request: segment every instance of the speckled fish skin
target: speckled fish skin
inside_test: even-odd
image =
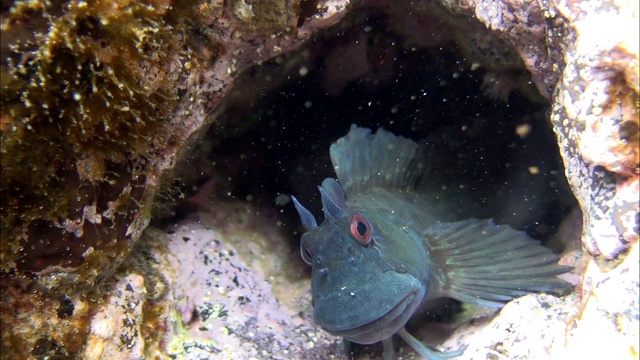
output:
[[[425,199],[412,189],[424,166],[415,142],[380,129],[373,135],[370,130],[352,125],[350,132],[331,146],[330,155],[339,180],[325,179],[319,188],[325,217],[319,226],[312,214],[293,197],[295,206],[307,231],[301,237],[302,258],[312,267],[312,291],[315,323],[328,332],[359,344],[367,344],[384,341],[384,359],[394,358],[391,337],[396,333],[426,358],[442,359],[460,356],[465,349],[446,353],[430,348],[407,333],[404,326],[421,304],[446,296],[477,305],[497,307],[514,298],[531,292],[552,290],[569,285],[555,276],[571,269],[557,265],[558,257],[522,232],[484,220],[471,219],[452,223],[438,223],[438,216]]]

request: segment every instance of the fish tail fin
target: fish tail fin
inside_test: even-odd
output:
[[[573,268],[557,265],[559,257],[522,232],[505,225],[496,225],[490,220],[469,219],[464,221],[449,223],[439,223],[426,230],[424,234],[430,250],[430,258],[434,263],[432,267],[435,271],[429,280],[429,292],[441,294],[471,304],[493,307],[500,307],[514,298],[534,292],[550,291],[573,286],[555,276],[571,270]]]
[[[407,190],[413,187],[421,173],[424,164],[418,161],[419,145],[411,140],[391,133],[380,128],[373,134],[369,128],[362,128],[352,125],[349,133],[332,144],[330,148],[330,156],[339,181],[347,193],[353,194],[376,188]]]

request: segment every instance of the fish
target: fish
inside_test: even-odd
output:
[[[422,306],[432,304],[442,298],[452,298],[468,304],[499,308],[512,299],[534,292],[552,291],[571,286],[556,276],[571,271],[571,267],[558,265],[558,256],[522,231],[517,231],[506,225],[497,225],[491,220],[471,219],[449,222],[440,221],[442,209],[431,206],[427,198],[415,188],[426,166],[418,144],[410,139],[395,135],[381,128],[374,133],[369,129],[352,125],[348,133],[330,146],[329,153],[337,178],[325,178],[319,187],[324,219],[320,225],[311,212],[292,195],[293,202],[305,231],[301,236],[300,249],[302,259],[312,267],[311,286],[314,323],[327,332],[358,344],[383,343],[383,359],[388,360],[395,358],[392,337],[396,334],[426,359],[446,359],[460,356],[466,348],[444,352],[425,344],[407,332],[404,325]]]

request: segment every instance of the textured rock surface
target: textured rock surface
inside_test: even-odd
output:
[[[557,134],[569,181],[584,213],[583,245],[592,257],[583,278],[580,308],[582,313],[568,325],[569,338],[566,346],[572,354],[622,357],[638,357],[638,286],[638,237],[640,222],[638,207],[639,190],[638,177],[638,121],[639,113],[638,70],[638,2],[631,1],[600,5],[569,7],[562,3],[556,10],[557,17],[565,17],[566,24],[549,29],[554,36],[565,35],[567,26],[571,32],[560,45],[563,49],[565,66],[554,95],[551,119]],[[603,333],[603,338],[593,339],[595,331]],[[596,30],[596,26],[609,29],[603,32]]]
[[[52,2],[19,1],[2,5],[2,110],[0,115],[2,136],[1,216],[3,356],[66,356],[79,353],[86,339],[90,319],[83,315],[51,320],[49,316],[22,317],[24,313],[54,313],[60,298],[68,295],[74,303],[92,306],[101,298],[117,267],[129,256],[131,249],[149,223],[155,197],[174,196],[164,183],[172,180],[174,165],[212,120],[209,115],[232,86],[234,79],[246,68],[295,47],[319,29],[339,21],[348,2],[326,1],[307,9],[297,1],[263,1],[254,3],[242,1],[181,2],[161,1],[137,1]],[[10,324],[10,331],[4,331],[4,324]]]
[[[329,26],[343,15],[347,2],[331,1],[317,3],[317,8],[306,9],[297,1],[263,1],[252,4],[241,0],[227,3],[222,1],[190,3],[119,1],[72,2],[66,5],[20,1],[2,10],[2,187],[2,272],[8,276],[19,276],[22,283],[34,282],[44,290],[70,293],[88,288],[110,276],[149,223],[153,201],[165,179],[170,179],[176,161],[213,119],[210,115],[242,70],[297,46],[320,28]]]
[[[640,219],[638,210],[639,186],[638,122],[639,117],[638,38],[638,1],[616,1],[608,3],[581,1],[572,2],[532,1],[516,7],[509,1],[451,3],[459,12],[476,15],[488,27],[503,35],[518,51],[543,95],[551,94],[552,111],[550,119],[556,133],[569,182],[584,214],[583,244],[591,256],[582,284],[581,302],[576,311],[582,315],[568,326],[567,348],[581,355],[599,353],[608,357],[609,341],[590,338],[597,331],[595,326],[608,329],[620,357],[638,357],[638,333],[621,324],[633,323],[638,328],[638,238]],[[604,301],[613,293],[629,302],[622,306]],[[612,287],[600,285],[611,282]],[[619,276],[628,272],[632,276]],[[592,325],[589,329],[580,329]]]
[[[214,215],[205,213],[200,214],[168,228],[166,233],[156,229],[150,229],[147,242],[141,252],[149,266],[145,284],[142,276],[134,273],[117,278],[111,297],[101,305],[91,321],[91,328],[83,358],[115,358],[138,359],[142,357],[192,359],[282,359],[293,358],[326,359],[339,352],[339,341],[315,328],[309,314],[309,281],[305,278],[295,282],[277,279],[285,273],[286,262],[282,257],[283,239],[271,238],[238,227],[229,235],[202,225],[201,217],[206,221]],[[247,247],[238,251],[237,245]]]
[[[145,280],[140,274],[132,273],[122,277],[115,277],[115,285],[111,291],[109,296],[101,305],[92,317],[86,348],[83,356],[88,359],[111,358],[134,359],[144,358],[145,342],[141,335],[141,327],[143,323],[143,311],[146,305],[146,297]]]
[[[34,359],[105,356],[129,358],[193,354],[251,358],[286,358],[295,353],[322,358],[339,353],[338,341],[317,330],[309,320],[308,282],[294,278],[277,284],[264,263],[246,254],[235,260],[231,253],[253,248],[276,264],[279,256],[260,249],[261,236],[246,236],[240,245],[230,240],[235,236],[187,222],[170,236],[154,234],[115,277],[110,277],[129,254],[151,217],[151,207],[175,165],[186,156],[207,127],[224,110],[217,108],[240,72],[297,46],[319,29],[337,22],[347,11],[346,2],[261,2],[241,1],[180,4],[160,1],[147,4],[96,1],[92,7],[81,1],[64,5],[22,1],[2,10],[2,264],[2,317],[3,323],[2,356],[30,354]],[[391,81],[388,64],[402,48],[395,45],[399,38],[416,47],[435,47],[455,41],[468,67],[487,69],[486,91],[504,99],[513,90],[530,92],[529,75],[538,92],[551,103],[550,122],[556,134],[570,184],[582,211],[584,258],[575,250],[563,260],[575,264],[587,263],[575,295],[559,299],[532,295],[510,304],[493,320],[490,314],[460,326],[444,345],[449,348],[470,343],[468,358],[569,357],[637,358],[638,352],[639,136],[638,1],[516,1],[494,1],[388,2],[364,1],[361,5],[381,14],[389,30],[349,29],[349,21],[343,24],[344,38],[335,42],[326,62],[342,53],[354,55],[346,62],[372,83]],[[270,88],[292,73],[290,66],[306,63],[320,52],[309,46],[309,52],[285,57],[274,72],[265,71],[250,93],[238,91],[237,99],[249,96],[249,105]],[[337,93],[356,76],[333,70],[325,72],[327,92]],[[198,271],[222,271],[216,266],[204,264],[205,257],[238,267],[209,278]],[[175,234],[194,230],[193,242],[177,239]],[[447,338],[429,333],[422,337],[436,345]],[[240,297],[260,294],[263,300],[243,304]],[[435,327],[432,332],[452,333],[451,327]],[[369,44],[381,34],[384,42]],[[179,255],[192,253],[190,262]],[[181,168],[194,165],[183,161]]]
[[[278,244],[276,239],[259,238],[261,234],[248,232],[237,241],[248,242],[249,252],[237,250],[229,237],[208,229],[194,221],[187,221],[170,229],[171,235],[157,240],[166,248],[166,253],[154,255],[158,259],[157,268],[166,278],[169,292],[165,300],[167,305],[177,307],[163,313],[174,315],[167,319],[168,329],[164,342],[169,345],[163,350],[170,356],[197,358],[209,358],[213,357],[226,359],[245,358],[295,358],[326,359],[339,350],[339,342],[315,327],[309,316],[309,282],[306,278],[292,284],[278,278],[285,275],[286,261],[274,249],[283,249],[282,243]]]
[[[527,295],[511,302],[501,309],[499,315],[494,318],[486,317],[465,324],[459,327],[443,345],[445,349],[457,348],[464,345],[469,347],[459,359],[539,359],[548,358],[564,348],[566,337],[566,324],[565,319],[572,310],[574,305],[571,297],[560,298],[548,295]]]

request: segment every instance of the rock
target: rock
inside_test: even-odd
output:
[[[161,338],[160,348],[153,349],[156,353],[171,357],[248,359],[253,358],[285,359],[294,358],[324,359],[338,352],[336,339],[316,328],[308,315],[310,281],[305,279],[292,283],[276,278],[284,275],[282,270],[278,276],[271,267],[284,260],[278,258],[278,254],[265,248],[249,246],[251,254],[237,250],[229,236],[190,219],[168,228],[170,235],[160,234],[149,251],[153,258],[154,268],[166,282],[167,292],[161,303],[153,305],[160,314],[160,322],[165,322],[166,333],[154,334]],[[246,232],[238,241],[266,245],[271,243],[272,249],[283,247],[272,243],[274,239],[254,239],[262,234]],[[205,212],[199,216],[209,216]]]
[[[625,325],[628,319],[638,328],[638,288],[637,251],[640,222],[638,199],[639,191],[638,118],[639,112],[638,49],[638,1],[616,2],[604,4],[581,1],[570,4],[547,1],[520,3],[515,7],[508,1],[460,4],[458,10],[463,13],[471,11],[489,28],[501,33],[519,52],[542,94],[551,94],[552,109],[550,119],[556,133],[568,180],[584,214],[583,245],[591,256],[582,279],[582,299],[576,310],[586,324],[598,324],[586,331],[570,324],[568,328],[567,348],[572,354],[614,356],[608,352],[613,342],[620,358],[638,356],[638,333]],[[629,301],[620,316],[618,306],[600,301],[614,294]],[[587,335],[603,330],[612,337],[587,340]],[[518,21],[522,10],[527,15],[525,23]],[[599,285],[610,282],[617,289]],[[620,276],[629,272],[631,276]]]
[[[146,356],[192,359],[210,358],[239,359],[280,359],[293,358],[326,359],[340,353],[338,340],[316,328],[309,315],[310,295],[308,278],[292,282],[276,277],[285,275],[286,271],[273,271],[283,266],[280,252],[273,251],[283,249],[282,239],[268,239],[263,234],[244,230],[236,224],[231,234],[207,227],[195,216],[169,227],[164,231],[149,229],[145,245],[140,251],[147,265],[144,278],[136,273],[135,267],[117,276],[109,297],[98,305],[91,320],[89,336],[82,358],[106,358],[142,359]],[[235,247],[244,243],[248,250],[239,250]],[[198,217],[211,218],[212,214],[200,213]]]
[[[66,6],[20,2],[3,9],[2,125],[2,239],[2,272],[24,286],[28,284],[40,290],[59,294],[86,291],[110,277],[149,223],[154,199],[173,175],[175,164],[213,119],[209,115],[229,90],[236,77],[249,67],[298,46],[319,29],[330,26],[343,16],[348,2],[328,0],[308,9],[295,2],[276,0],[253,4],[240,0],[226,6],[222,0],[199,4],[164,1],[141,3],[124,0],[119,2],[105,1],[73,3]]]
[[[509,304],[496,316],[485,314],[461,324],[424,326],[442,335],[422,338],[450,349],[469,344],[468,358],[602,357],[638,358],[639,135],[638,2],[476,1],[424,1],[398,2],[364,1],[356,6],[346,1],[297,2],[240,0],[208,3],[138,2],[74,2],[62,7],[50,3],[16,2],[2,13],[2,175],[0,191],[2,198],[2,292],[2,356],[63,359],[76,356],[136,358],[173,355],[248,358],[340,358],[339,342],[311,324],[308,282],[301,274],[284,278],[273,275],[295,265],[281,236],[261,236],[278,225],[251,222],[254,232],[199,224],[209,218],[226,220],[243,213],[225,205],[214,211],[207,208],[208,188],[186,205],[191,210],[210,210],[210,217],[188,217],[167,235],[152,229],[138,242],[152,217],[152,207],[173,196],[173,175],[199,179],[214,187],[224,185],[216,176],[223,173],[204,156],[191,161],[190,155],[211,124],[221,120],[235,98],[246,113],[267,90],[275,89],[294,73],[304,77],[315,64],[344,64],[354,71],[327,70],[322,80],[333,95],[362,78],[371,88],[392,82],[390,63],[406,52],[430,48],[436,54],[444,44],[455,43],[464,61],[440,66],[484,71],[485,91],[505,100],[516,90],[532,102],[550,102],[550,120],[566,170],[566,176],[580,208],[568,221],[563,261],[577,266],[570,280],[579,282],[575,294],[557,298],[549,295],[528,295]],[[236,89],[224,102],[237,78],[247,69],[278,55],[283,56],[241,81],[249,90]],[[576,217],[582,217],[582,254],[576,247]],[[236,177],[244,175],[231,154],[225,161]],[[371,15],[383,29],[358,28]],[[305,172],[316,173],[315,160],[304,164]],[[347,35],[341,40],[326,41],[339,32]],[[324,46],[331,47],[323,62],[319,60]],[[320,140],[307,145],[316,151]],[[258,123],[258,115],[243,126]],[[532,167],[531,177],[541,169]]]
[[[630,359],[637,358],[640,353],[637,341],[640,337],[638,324],[639,294],[640,281],[638,277],[640,260],[637,244],[634,244],[624,260],[613,269],[609,271],[603,271],[596,261],[590,261],[583,276],[582,290],[579,294],[580,302],[573,311],[579,313],[568,319],[566,348],[560,348],[557,354],[559,358],[571,358],[593,356],[609,357],[619,359]]]
[[[92,318],[88,337],[83,357],[88,359],[111,358],[118,358],[131,360],[144,358],[145,350],[145,342],[141,335],[141,327],[144,320],[143,315],[146,299],[145,279],[137,273],[129,273],[124,278],[116,277],[116,282],[107,300],[101,304]]]
[[[562,298],[549,295],[542,295],[530,294],[517,299],[504,306],[495,318],[482,318],[465,324],[459,327],[442,346],[446,349],[454,349],[464,346],[468,346],[466,352],[458,359],[535,359],[548,358],[555,355],[557,351],[563,349],[566,339],[566,325],[565,318],[571,313],[575,296]]]

